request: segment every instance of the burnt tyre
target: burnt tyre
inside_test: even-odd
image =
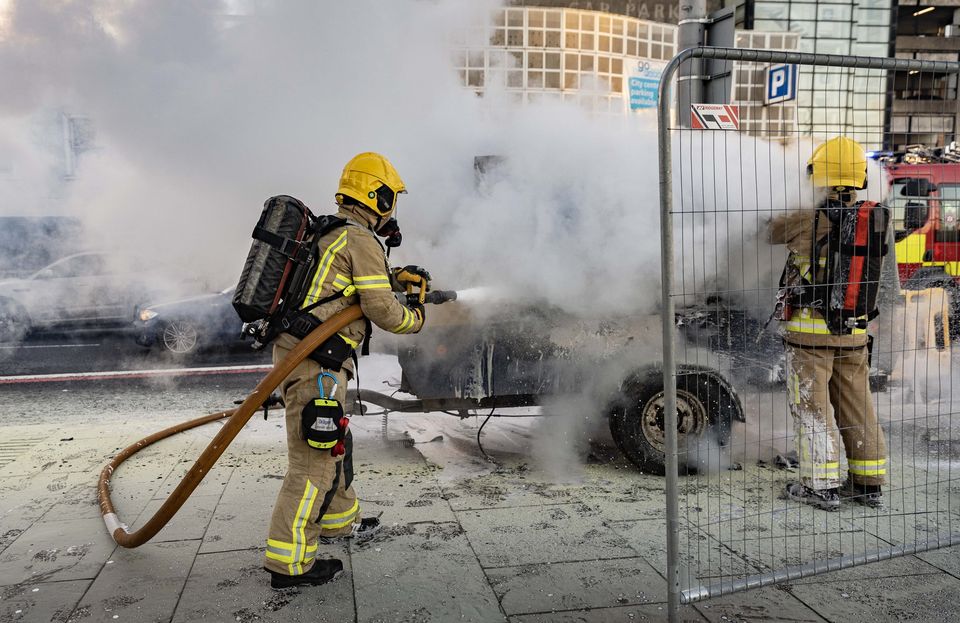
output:
[[[11,344],[17,344],[23,340],[29,331],[29,320],[25,312],[20,305],[11,299],[0,298],[0,343]]]
[[[739,400],[731,387],[714,371],[706,369],[679,369],[677,376],[677,417],[678,447],[680,451],[679,470],[681,474],[693,473],[718,461],[723,453],[716,450],[729,444],[733,419],[743,420],[743,414]],[[661,370],[647,369],[632,374],[623,381],[610,409],[610,429],[615,442],[624,455],[643,472],[659,475],[665,475],[665,395]]]
[[[176,356],[188,356],[197,350],[200,339],[200,331],[194,323],[184,320],[173,320],[164,325],[159,336],[159,344],[164,351]]]

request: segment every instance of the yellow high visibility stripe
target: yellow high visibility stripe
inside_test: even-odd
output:
[[[328,246],[321,258],[320,262],[315,273],[309,292],[304,301],[305,306],[320,299],[320,295],[331,265],[337,253],[343,249],[347,244],[347,229],[345,228],[332,244]]]
[[[324,515],[321,519],[320,524],[323,529],[331,529],[340,528],[351,524],[360,511],[359,500],[355,499],[353,506],[347,511],[339,513],[329,513]]]
[[[858,475],[886,475],[886,459],[870,460],[864,460],[848,459],[848,466],[850,473]]]
[[[267,539],[266,557],[275,560],[285,563],[290,563],[294,562],[293,553],[296,546],[292,543],[287,543],[272,539]],[[314,554],[317,550],[317,545],[306,547],[306,554]]]
[[[377,275],[361,276],[354,276],[354,284],[358,290],[369,289],[392,289],[392,287],[388,276],[381,274]]]
[[[308,445],[314,448],[319,449],[328,449],[332,448],[336,445],[336,441],[326,442],[320,442],[311,440],[307,440]]]
[[[349,345],[354,349],[356,349],[359,345],[359,343],[347,337],[341,333],[337,334]]]
[[[351,279],[340,274],[337,274],[333,281],[333,285],[335,290],[342,290],[349,286],[353,283]]]
[[[831,335],[831,332],[825,320],[813,315],[813,311],[809,308],[800,308],[786,324],[787,330],[792,332],[823,335]],[[867,329],[854,328],[851,333],[853,335],[865,334]]]
[[[306,561],[307,547],[305,532],[305,527],[311,512],[319,490],[307,479],[304,493],[293,521],[291,532],[294,541],[293,562],[288,565],[291,575],[298,575],[303,573],[303,565]]]
[[[404,317],[400,324],[395,327],[391,332],[400,334],[408,332],[415,324],[415,315],[408,309],[404,306],[403,311]]]

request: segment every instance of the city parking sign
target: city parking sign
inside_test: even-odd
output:
[[[795,99],[797,90],[797,65],[789,64],[781,64],[768,67],[765,71],[765,104],[773,104]]]

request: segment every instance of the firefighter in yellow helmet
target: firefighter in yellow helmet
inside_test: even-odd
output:
[[[887,467],[885,439],[875,413],[869,387],[869,361],[867,323],[876,315],[875,301],[881,261],[886,251],[886,230],[889,218],[887,209],[872,202],[857,202],[857,190],[866,187],[866,159],[863,147],[848,137],[836,137],[818,146],[808,162],[807,170],[820,202],[814,209],[801,209],[778,215],[769,223],[769,241],[774,244],[785,244],[789,253],[781,280],[775,316],[780,322],[785,345],[789,406],[794,424],[801,480],[787,484],[784,497],[827,510],[839,510],[842,495],[874,508],[882,505],[882,489]],[[840,473],[844,448],[847,461],[847,474]]]
[[[328,543],[340,538],[367,538],[380,529],[379,519],[360,517],[360,507],[353,485],[352,435],[347,431],[339,455],[328,445],[303,439],[300,422],[315,409],[323,409],[330,397],[343,404],[349,379],[354,376],[354,351],[366,343],[372,324],[396,334],[418,333],[426,320],[423,305],[408,306],[400,302],[393,291],[402,291],[407,282],[427,283],[430,274],[416,266],[390,270],[384,245],[399,245],[399,229],[394,218],[398,195],[407,191],[401,178],[389,161],[380,154],[368,152],[357,155],[344,166],[336,196],[338,224],[319,239],[318,260],[303,307],[326,301],[311,309],[309,326],[293,327],[275,340],[273,362],[281,361],[312,328],[348,306],[360,303],[365,318],[349,324],[298,366],[280,385],[286,411],[288,467],[272,516],[265,555],[265,567],[271,574],[271,586],[278,589],[303,584],[322,584],[335,578],[344,569],[341,560],[318,557],[318,543]]]

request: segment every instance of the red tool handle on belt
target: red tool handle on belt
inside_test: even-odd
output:
[[[332,456],[335,457],[345,454],[345,445],[344,441],[349,424],[349,417],[343,416],[339,424],[339,427],[342,433],[340,437],[334,446],[331,451]]]

